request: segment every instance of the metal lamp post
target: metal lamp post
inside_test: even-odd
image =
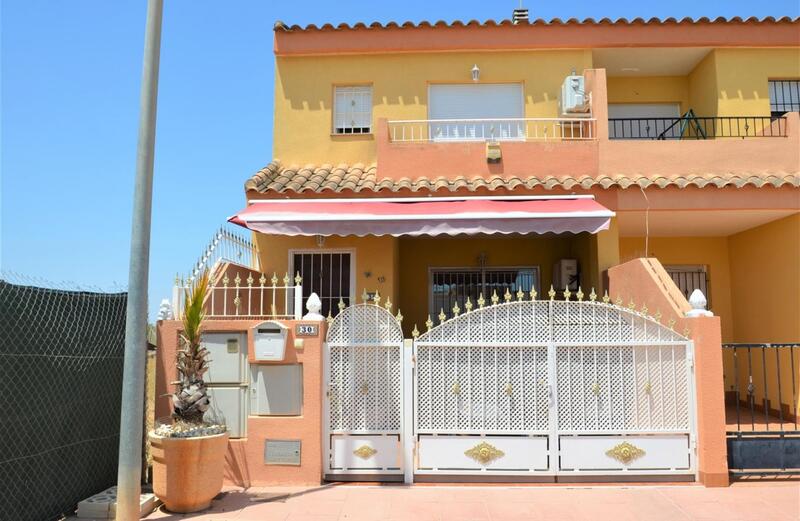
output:
[[[148,0],[142,80],[140,99],[140,113],[131,239],[128,301],[127,308],[123,382],[121,412],[116,520],[121,521],[131,521],[140,519],[141,470],[144,378],[146,349],[147,303],[154,151],[163,0]]]

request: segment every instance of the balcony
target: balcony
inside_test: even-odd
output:
[[[596,120],[592,118],[509,118],[505,119],[440,119],[418,120],[396,120],[387,122],[390,143],[445,143],[468,142],[514,142],[537,141],[583,141],[596,139]]]
[[[787,137],[787,117],[753,116],[713,117],[699,117],[689,113],[679,117],[608,118],[609,139],[652,140],[699,140],[723,138],[744,138]]]

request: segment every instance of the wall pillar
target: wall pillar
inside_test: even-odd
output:
[[[593,235],[590,245],[591,250],[592,268],[590,275],[591,286],[595,288],[598,294],[602,295],[604,291],[609,289],[606,281],[605,272],[612,267],[620,264],[619,231],[617,218],[613,217],[610,222],[609,229]]]
[[[724,398],[723,365],[721,343],[720,317],[697,317],[685,319],[685,324],[690,338],[694,341],[697,435],[698,478],[706,487],[724,487],[729,485],[729,478],[727,460],[726,424]]]

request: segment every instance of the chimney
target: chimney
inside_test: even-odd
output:
[[[516,25],[522,22],[528,22],[528,8],[518,8],[513,10],[512,22]]]

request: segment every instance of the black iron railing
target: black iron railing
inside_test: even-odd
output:
[[[800,343],[788,343],[760,344],[756,343],[722,344],[723,352],[729,468],[733,474],[746,475],[783,475],[800,473],[800,429],[798,425],[798,401],[800,397]]]
[[[768,137],[786,137],[786,119],[782,117],[760,116],[702,117],[688,115],[678,117],[636,118],[609,118],[609,139],[673,140],[690,139],[739,138]]]

